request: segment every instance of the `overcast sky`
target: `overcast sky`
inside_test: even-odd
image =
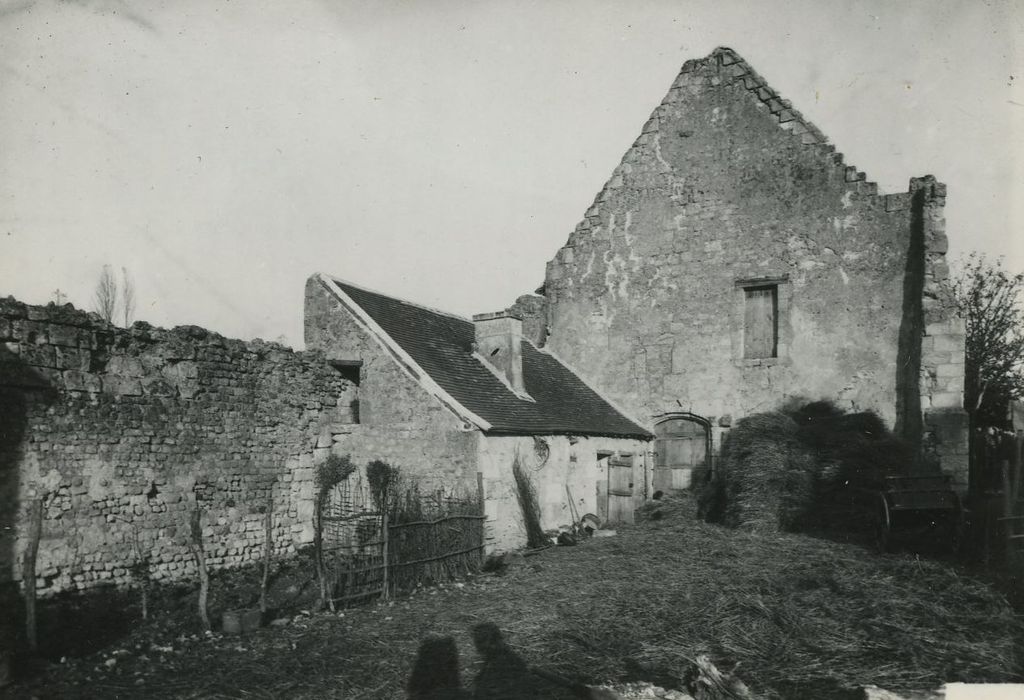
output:
[[[975,249],[1006,257],[1010,268],[1024,271],[1024,2],[596,2],[317,2],[0,0],[0,293],[34,303],[47,303],[58,288],[77,306],[91,308],[94,285],[104,263],[131,271],[138,289],[138,317],[157,325],[197,324],[234,337],[285,338],[301,346],[302,288],[306,276],[319,270],[398,296],[465,315],[503,307],[543,282],[544,265],[566,239],[687,59],[705,56],[719,44],[734,48],[885,192],[906,191],[909,178],[930,173],[948,184],[947,221],[953,255]]]

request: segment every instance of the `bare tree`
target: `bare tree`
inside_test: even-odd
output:
[[[126,268],[122,266],[122,285],[121,292],[124,327],[130,326],[134,318],[136,300],[134,283]]]
[[[974,252],[962,264],[955,278],[953,290],[958,309],[966,324],[965,408],[977,425],[1001,425],[1005,420],[1008,401],[1024,396],[1024,310],[1021,305],[1021,293],[1024,289],[1024,274],[1010,274],[1004,270],[1000,261],[992,262]]]
[[[114,323],[118,296],[118,284],[109,264],[104,266],[96,287],[94,298],[94,310],[107,322]]]

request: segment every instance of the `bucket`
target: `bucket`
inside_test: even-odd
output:
[[[259,628],[261,624],[261,612],[257,609],[240,609],[223,612],[222,616],[222,629],[225,634],[238,634],[255,630]]]

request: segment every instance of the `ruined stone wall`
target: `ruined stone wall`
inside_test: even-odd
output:
[[[963,329],[951,315],[945,293],[945,234],[940,223],[946,188],[929,177],[914,181],[912,192],[885,196],[854,167],[846,165],[825,139],[733,52],[722,48],[703,60],[689,61],[566,244],[548,264],[544,290],[548,300],[549,346],[579,373],[642,421],[681,409],[717,422],[723,416],[739,417],[776,406],[787,397],[830,398],[848,408],[877,410],[889,425],[935,438],[935,425],[921,425],[923,411],[933,408],[955,415],[963,380]],[[778,357],[743,360],[744,285],[778,284]],[[954,452],[967,446],[956,436],[944,449]]]
[[[920,407],[922,417],[921,436],[926,460],[938,462],[944,470],[953,475],[960,490],[966,490],[969,470],[969,434],[968,417],[963,407],[966,331],[964,320],[956,315],[949,280],[949,269],[946,259],[948,244],[945,229],[944,211],[946,186],[929,177],[911,180],[911,194],[919,199],[924,256],[921,289],[921,322],[923,329],[921,337],[919,377]]]
[[[337,418],[337,399],[349,391],[346,381],[317,354],[297,353],[273,343],[234,341],[192,326],[163,331],[141,322],[124,331],[69,307],[37,307],[0,300],[0,507],[4,529],[0,541],[0,579],[19,579],[27,529],[25,515],[30,499],[42,499],[44,518],[37,570],[43,594],[129,582],[137,538],[142,555],[151,557],[151,577],[160,581],[194,576],[195,567],[187,547],[189,514],[199,505],[206,550],[211,569],[235,566],[259,559],[264,547],[263,511],[270,493],[273,497],[274,544],[280,556],[312,541],[313,451],[322,426]]]
[[[466,490],[475,494],[479,431],[465,423],[422,388],[376,338],[366,331],[317,278],[307,281],[305,301],[305,341],[308,348],[321,350],[329,361],[360,362],[359,419],[358,424],[337,424],[329,426],[321,437],[320,447],[350,457],[363,469],[369,460],[381,459],[400,469],[403,475],[418,482],[424,490]]]

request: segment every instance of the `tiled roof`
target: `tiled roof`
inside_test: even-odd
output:
[[[531,435],[556,434],[593,435],[650,438],[650,433],[617,411],[555,357],[534,347],[529,341],[522,341],[523,371],[526,391],[535,401],[524,400],[516,395],[472,354],[475,335],[474,324],[469,320],[369,291],[335,279],[334,283],[356,304],[439,386],[466,409],[490,423],[488,433]]]

